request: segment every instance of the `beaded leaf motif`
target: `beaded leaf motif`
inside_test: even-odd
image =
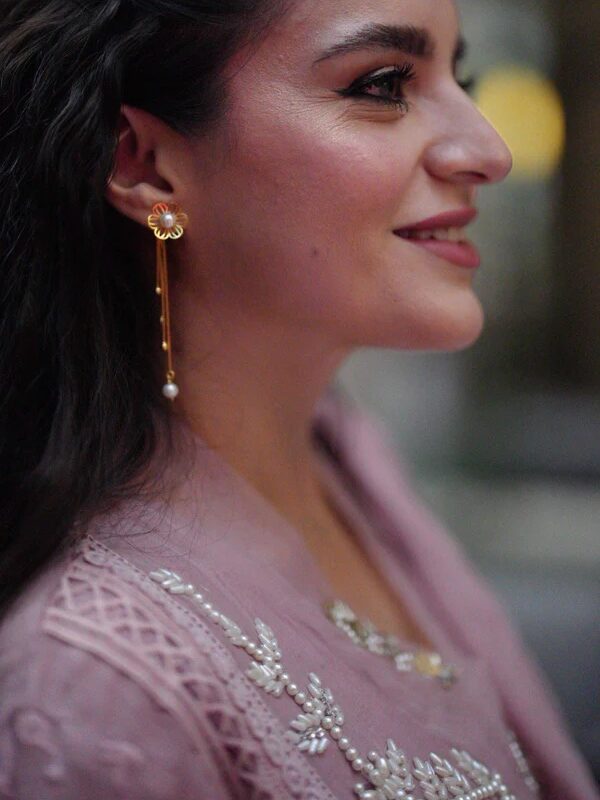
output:
[[[291,734],[290,738],[298,747],[302,751],[312,756],[322,754],[329,747],[330,740],[328,732],[335,727],[340,729],[344,722],[344,718],[340,708],[335,702],[331,690],[323,687],[320,678],[314,673],[310,673],[309,677],[308,692],[311,696],[303,705],[305,712],[292,721],[290,726],[297,735]]]
[[[357,645],[377,655],[390,658],[399,672],[416,672],[426,677],[438,680],[445,689],[452,688],[458,677],[458,670],[452,665],[443,663],[439,654],[423,650],[406,650],[402,648],[397,637],[379,632],[373,623],[367,619],[360,619],[347,603],[338,599],[326,602],[324,609],[327,617]]]
[[[388,739],[384,757],[374,750],[363,758],[344,733],[344,716],[330,689],[324,687],[320,677],[310,672],[306,690],[302,691],[283,667],[281,651],[272,628],[256,617],[255,625],[258,641],[252,641],[236,623],[221,613],[191,584],[187,584],[175,573],[164,568],[150,573],[150,578],[172,594],[188,596],[199,605],[201,613],[220,627],[234,646],[244,649],[252,660],[246,672],[247,677],[266,693],[276,697],[287,695],[303,710],[291,722],[285,737],[307,756],[322,756],[333,740],[354,771],[361,774],[362,780],[354,785],[354,795],[361,800],[517,800],[498,775],[463,750],[453,749],[448,760],[432,752],[426,760],[415,758],[410,760],[392,739]]]

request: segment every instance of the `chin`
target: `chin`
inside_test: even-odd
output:
[[[468,348],[476,342],[482,333],[485,319],[481,303],[475,295],[471,294],[467,301],[440,307],[424,309],[422,314],[412,314],[410,320],[403,319],[400,327],[397,320],[391,321],[386,331],[379,329],[378,341],[371,341],[368,345],[402,350],[455,352]]]
[[[440,345],[437,349],[448,352],[456,352],[467,349],[476,343],[482,333],[483,327],[482,324],[476,333],[472,332],[456,338]]]
[[[463,350],[473,345],[479,338],[483,330],[485,320],[483,310],[478,300],[470,311],[459,318],[447,320],[447,324],[438,331],[437,344],[432,342],[428,347],[442,351],[453,352]]]

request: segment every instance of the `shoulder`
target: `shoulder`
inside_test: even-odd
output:
[[[219,723],[209,717],[219,710],[224,720],[238,715],[219,676],[218,655],[211,654],[209,642],[203,647],[137,579],[135,569],[109,556],[109,552],[89,545],[68,560],[51,568],[27,590],[0,630],[0,797],[35,800],[58,792],[62,800],[117,797],[152,799],[231,797],[231,779]]]

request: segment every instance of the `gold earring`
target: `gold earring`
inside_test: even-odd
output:
[[[179,388],[175,382],[175,373],[173,365],[170,317],[168,275],[166,244],[167,239],[178,239],[182,237],[188,222],[188,216],[175,204],[161,202],[154,205],[151,213],[148,217],[148,225],[153,231],[156,238],[156,293],[161,299],[161,310],[162,348],[166,355],[167,361],[166,382],[162,390],[164,396],[173,401],[179,393]]]

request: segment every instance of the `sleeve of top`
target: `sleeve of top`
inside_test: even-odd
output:
[[[161,708],[149,693],[128,677],[92,654],[47,637],[38,650],[39,666],[43,666],[44,678],[24,696],[11,698],[12,713],[1,731],[3,755],[0,782],[0,798],[19,800],[57,799],[64,800],[210,800],[232,797],[209,740],[196,737],[194,742],[171,712]]]
[[[240,798],[238,781],[218,730],[209,721],[211,712],[219,707],[222,697],[214,669],[193,646],[152,600],[120,581],[87,564],[75,564],[52,582],[48,591],[35,588],[25,594],[19,609],[0,629],[0,800],[203,800]],[[234,713],[222,702],[223,712]]]

